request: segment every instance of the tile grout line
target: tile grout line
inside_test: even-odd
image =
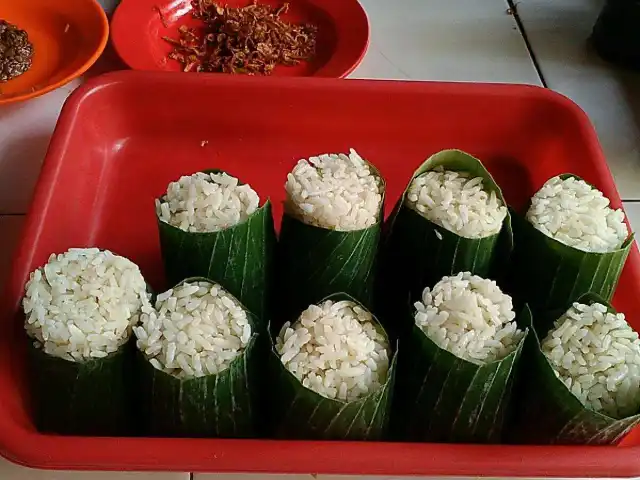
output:
[[[509,8],[508,13],[513,16],[519,30],[524,41],[530,57],[536,71],[542,84],[545,88],[549,88],[549,87],[543,73],[539,62],[532,46],[518,10],[518,6],[522,0],[505,0]],[[640,203],[640,199],[620,199],[624,203]]]
[[[526,48],[541,83],[544,88],[548,88],[548,86],[539,63],[527,34],[525,28],[518,11],[518,6],[521,2],[517,0],[506,0],[506,2],[509,7],[507,13],[513,16]]]

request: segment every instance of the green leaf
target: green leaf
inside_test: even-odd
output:
[[[41,431],[72,435],[103,436],[119,436],[133,433],[134,428],[130,403],[131,387],[131,365],[133,346],[132,340],[124,345],[117,351],[104,358],[80,362],[74,362],[46,354],[29,339],[28,346],[28,362],[29,376],[36,427]]]
[[[382,181],[383,197],[377,223],[368,228],[352,231],[341,231],[308,225],[284,211],[278,245],[278,263],[280,279],[280,291],[283,296],[279,303],[287,308],[279,313],[283,317],[289,317],[335,292],[343,292],[353,297],[367,307],[372,306],[373,289],[377,265],[376,260],[383,216],[384,194],[384,181],[374,166],[368,165]]]
[[[275,251],[276,240],[271,204],[269,199],[244,222],[217,232],[186,232],[157,218],[163,260],[168,281],[173,284],[189,277],[205,277],[218,283],[243,303],[265,326],[270,312],[269,300],[272,281],[273,256]],[[221,173],[221,170],[205,170],[204,173]],[[162,196],[159,201],[164,201]]]
[[[594,445],[615,445],[632,429],[640,423],[640,414],[621,419],[615,419],[586,407],[575,397],[561,380],[557,378],[551,365],[541,349],[539,332],[548,330],[541,330],[529,319],[532,334],[527,339],[521,376],[527,380],[522,382],[519,397],[520,412],[517,414],[515,439],[532,443],[539,443]],[[577,301],[584,304],[600,303],[607,306],[609,313],[616,313],[612,306],[601,297],[591,292],[580,297]]]
[[[498,265],[497,259],[508,258],[513,248],[513,239],[510,215],[506,216],[501,233],[480,239],[464,238],[432,222],[405,205],[405,199],[411,182],[417,177],[440,166],[448,170],[467,172],[474,177],[482,177],[484,189],[496,194],[506,207],[506,202],[500,189],[492,177],[479,160],[459,150],[445,150],[432,156],[415,171],[385,226],[383,249],[383,276],[386,290],[393,299],[392,304],[405,304],[407,298],[418,298],[425,287],[431,287],[444,277],[466,271],[484,277],[499,277],[502,273],[501,269],[507,262],[503,261]]]
[[[626,260],[633,244],[634,234],[630,234],[620,249],[607,253],[598,253],[586,252],[564,244],[546,235],[536,228],[524,217],[512,212],[516,248],[513,257],[513,281],[522,299],[529,303],[536,314],[536,323],[542,318],[537,313],[558,309],[565,311],[574,299],[588,292],[593,292],[610,301],[614,293]],[[550,324],[536,326],[541,329],[550,327]],[[571,175],[561,175],[565,178]]]
[[[437,345],[413,322],[413,328],[401,341],[403,349],[399,357],[397,385],[394,404],[393,429],[400,440],[475,443],[500,443],[505,422],[509,409],[516,368],[528,331],[524,335],[515,350],[504,358],[484,365],[479,365],[460,358]],[[526,305],[519,318],[528,318],[531,314]]]
[[[379,440],[384,438],[386,432],[395,377],[396,353],[391,359],[387,380],[381,388],[360,399],[350,402],[326,398],[303,386],[297,378],[283,366],[272,340],[272,348],[270,359],[271,376],[273,383],[271,387],[274,428],[277,437],[297,439],[350,440]],[[346,294],[339,293],[331,295],[318,303],[328,300],[338,301],[343,300],[358,301]],[[374,324],[386,335],[383,328],[374,316]]]
[[[251,313],[247,311],[253,334],[243,352],[233,360],[227,369],[217,374],[188,379],[180,378],[154,368],[143,353],[138,350],[136,358],[139,380],[139,398],[144,408],[146,430],[153,435],[179,437],[205,437],[246,438],[255,436],[260,432],[261,410],[258,399],[263,376],[261,366],[264,362],[257,320]],[[205,278],[190,278],[178,283],[203,281],[213,283]]]

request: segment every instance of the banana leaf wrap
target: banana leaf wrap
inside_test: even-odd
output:
[[[317,440],[380,440],[386,437],[395,379],[396,361],[397,352],[391,355],[387,379],[381,388],[357,400],[348,402],[327,398],[307,388],[290,372],[285,368],[275,348],[275,337],[279,332],[272,332],[272,347],[269,364],[271,373],[271,410],[273,422],[272,428],[276,437],[281,438]],[[339,293],[330,296],[318,303],[328,300],[338,301],[343,300],[350,300],[361,306],[360,302],[345,294]],[[374,322],[380,330],[385,331],[378,321],[373,317]]]
[[[466,271],[482,277],[500,278],[513,248],[513,237],[509,212],[499,233],[482,238],[464,238],[436,224],[405,204],[409,187],[416,177],[442,166],[446,170],[467,172],[473,177],[482,177],[483,188],[489,192],[494,192],[505,207],[506,202],[500,189],[490,174],[479,160],[459,150],[445,150],[433,155],[416,170],[386,223],[382,248],[382,273],[378,288],[382,289],[378,297],[392,299],[384,309],[387,315],[394,316],[395,305],[405,305],[411,300],[418,298],[425,286],[432,286],[444,277]]]
[[[632,232],[620,248],[608,253],[586,252],[560,242],[548,236],[536,228],[524,217],[512,212],[515,241],[516,246],[512,264],[513,269],[512,276],[519,296],[528,303],[536,314],[533,319],[537,322],[547,317],[544,313],[555,310],[565,311],[574,299],[589,292],[597,294],[607,301],[611,300],[634,240]],[[541,331],[550,328],[550,323],[536,325]],[[564,174],[559,177],[563,179],[570,177],[581,179],[574,175]]]
[[[556,375],[553,368],[542,351],[539,332],[547,334],[548,330],[542,330],[533,323],[529,324],[532,331],[526,342],[518,391],[518,409],[515,414],[514,431],[511,435],[512,440],[522,443],[580,445],[614,445],[620,442],[628,432],[640,423],[640,413],[619,420],[594,411],[582,404]],[[584,304],[600,303],[607,306],[609,313],[616,313],[612,306],[601,297],[591,292],[580,297],[577,301]]]
[[[279,290],[283,296],[279,303],[283,308],[277,314],[282,318],[287,318],[328,296],[336,292],[343,292],[355,298],[369,309],[373,304],[374,284],[377,268],[377,255],[382,226],[385,182],[373,165],[368,164],[372,171],[381,181],[382,199],[377,223],[367,228],[348,231],[343,231],[309,225],[287,211],[286,205],[282,220],[278,246],[278,262]]]
[[[157,218],[162,256],[166,275],[170,284],[175,284],[186,278],[193,277],[205,277],[218,283],[250,310],[265,327],[270,313],[269,301],[272,282],[273,257],[275,253],[276,238],[272,215],[272,204],[267,200],[245,221],[217,232],[186,232]],[[206,170],[202,173],[224,173],[219,170]],[[158,200],[164,203],[164,196]]]
[[[259,399],[264,379],[262,368],[266,351],[257,319],[245,308],[252,331],[251,339],[239,356],[230,363],[229,367],[215,375],[187,378],[180,378],[155,368],[139,349],[136,354],[136,363],[138,378],[138,397],[144,417],[143,422],[146,433],[154,436],[244,438],[260,436],[263,432],[264,414]],[[186,279],[177,285],[187,282],[205,282],[213,284],[210,280],[200,277]]]
[[[131,434],[135,432],[134,420],[130,402],[133,385],[132,365],[133,361],[133,342],[129,341],[107,357],[80,362],[74,362],[47,354],[40,348],[35,346],[30,338],[27,345],[29,379],[35,424],[39,431],[70,435],[105,436],[118,436]]]
[[[514,350],[503,359],[480,365],[463,359],[438,346],[415,323],[412,316],[413,328],[401,338],[402,351],[399,356],[397,385],[394,398],[392,428],[395,439],[409,441],[476,443],[500,443],[511,406],[511,400],[517,368],[528,332],[525,330],[524,335]],[[527,321],[532,314],[526,304],[517,319]]]

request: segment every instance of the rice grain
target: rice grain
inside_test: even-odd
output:
[[[151,309],[145,281],[137,265],[125,258],[96,248],[73,248],[62,254],[52,254],[46,264],[32,272],[25,286],[25,295],[22,302],[25,315],[25,329],[29,337],[34,339],[34,345],[50,355],[73,361],[84,361],[97,358],[103,358],[116,351],[129,339],[132,326],[138,321],[140,313]]]
[[[350,402],[377,391],[386,382],[389,365],[389,350],[388,339],[376,329],[372,315],[354,302],[345,300],[336,302],[328,300],[319,305],[310,305],[293,325],[286,322],[276,340],[276,349],[284,366],[306,387],[327,398]]]
[[[416,325],[437,345],[460,358],[480,365],[503,359],[515,349],[524,335],[517,327],[511,297],[503,293],[494,281],[484,279],[466,272],[462,272],[454,276],[446,276],[432,288],[425,288],[422,295],[422,301],[414,304],[415,309],[414,318]]]
[[[140,325],[134,328],[138,349],[143,352],[155,368],[179,378],[192,378],[221,373],[244,351],[252,336],[252,331],[247,314],[238,302],[219,285],[206,282],[186,283],[158,295],[154,309],[141,315]]]
[[[610,209],[610,201],[601,192],[582,180],[570,177],[563,180],[559,177],[553,177],[547,181],[531,200],[531,205],[526,215],[527,220],[536,228],[546,235],[564,244],[586,252],[606,253],[619,249],[629,235],[622,209]]]
[[[507,209],[495,193],[486,191],[483,186],[483,177],[471,177],[468,173],[444,170],[440,168],[422,174],[415,178],[409,186],[405,200],[407,206],[434,223],[460,236],[467,238],[482,238],[499,233],[507,214]]]
[[[189,176],[183,176],[177,181],[169,184],[166,195],[160,199],[156,199],[156,213],[159,219],[164,222],[188,232],[216,232],[244,222],[259,208],[259,196],[248,184],[240,185],[238,179],[225,173],[214,173],[208,174],[199,172]]]
[[[379,220],[382,201],[382,181],[373,170],[352,148],[349,154],[326,154],[299,161],[288,176],[285,186],[287,197],[285,208],[289,214],[310,225],[342,231],[360,230],[376,224]]]
[[[555,322],[554,327],[542,342],[541,348],[557,376],[578,399],[586,407],[614,418],[623,418],[637,413],[640,408],[640,340],[637,333],[630,328],[623,313],[613,314],[608,312],[606,306],[599,303],[590,305],[575,303]]]

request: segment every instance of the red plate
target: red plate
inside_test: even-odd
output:
[[[310,62],[303,62],[296,67],[277,66],[272,74],[276,76],[312,76],[341,78],[353,71],[363,58],[369,43],[369,26],[366,14],[357,0],[259,0],[260,3],[279,6],[286,1],[290,4],[289,11],[283,18],[294,23],[310,23],[318,26],[317,50],[316,55]],[[196,26],[202,24],[191,17],[191,0],[123,0],[114,15],[111,24],[111,37],[115,49],[124,62],[132,69],[147,70],[180,71],[182,66],[177,62],[166,58],[172,47],[162,37],[178,38],[177,30],[180,25]],[[248,0],[221,0],[220,4],[236,7],[250,4]]]
[[[28,272],[45,262],[50,253],[73,247],[96,246],[111,249],[134,260],[158,292],[163,282],[153,199],[162,193],[169,181],[204,168],[223,168],[253,185],[263,198],[270,196],[279,222],[286,175],[298,159],[323,152],[343,152],[352,146],[378,167],[387,182],[386,211],[397,201],[412,172],[428,155],[446,148],[460,148],[481,157],[503,188],[509,203],[518,209],[550,177],[567,171],[576,173],[603,190],[615,208],[622,205],[594,131],[585,114],[569,100],[548,90],[527,86],[277,78],[120,72],[91,80],[72,95],[63,110],[49,148],[4,299],[4,321],[0,322],[0,452],[9,459],[29,466],[61,469],[148,470],[396,475],[438,475],[508,477],[586,477],[640,476],[640,430],[634,431],[620,447],[582,447],[359,442],[153,438],[63,437],[36,432],[29,414],[29,398],[25,389],[22,323],[19,306]],[[624,271],[614,302],[637,330],[640,326],[640,255],[634,246]]]

